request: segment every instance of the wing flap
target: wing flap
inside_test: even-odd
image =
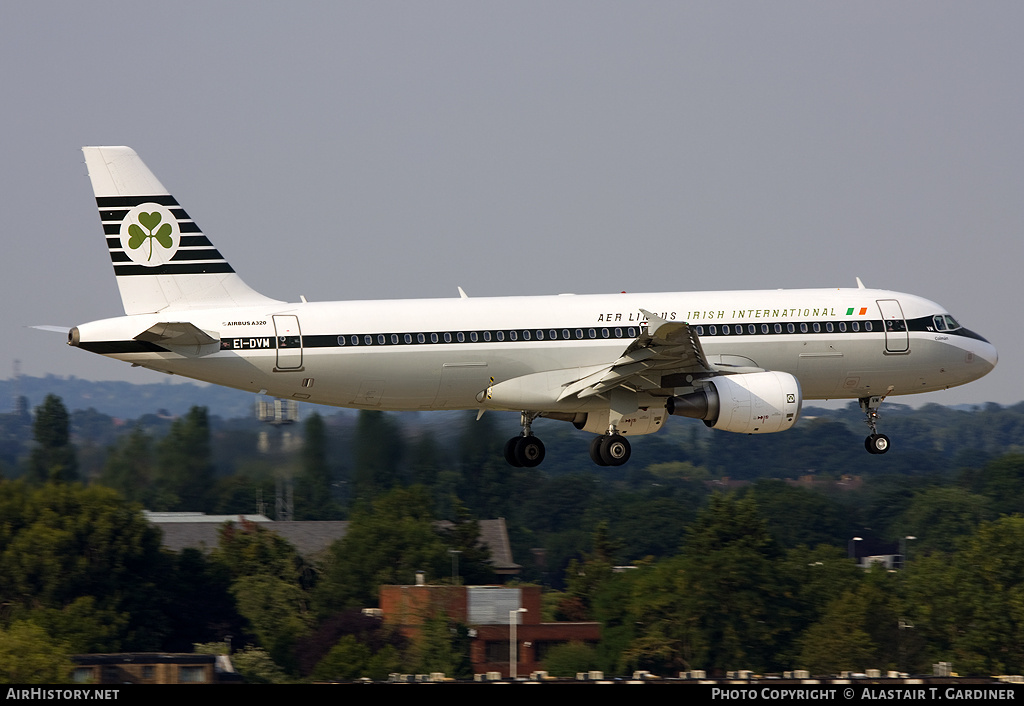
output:
[[[559,402],[575,395],[582,399],[597,395],[643,377],[647,379],[680,373],[711,374],[716,370],[708,361],[698,337],[687,322],[668,321],[641,308],[648,321],[647,326],[614,363],[566,386],[558,397]]]

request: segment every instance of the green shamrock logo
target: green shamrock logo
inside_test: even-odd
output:
[[[128,229],[129,237],[128,245],[132,249],[138,249],[147,241],[149,241],[149,254],[146,261],[151,261],[153,253],[153,239],[162,247],[169,250],[173,245],[172,234],[172,227],[169,222],[161,225],[162,215],[155,211],[150,213],[142,212],[138,213],[138,220],[142,227],[136,224],[131,224]]]

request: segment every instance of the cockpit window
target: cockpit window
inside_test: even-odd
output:
[[[942,315],[934,315],[933,318],[933,325],[936,331],[946,331],[946,326],[944,318]]]
[[[948,330],[956,330],[962,328],[955,319],[951,316],[947,314],[944,317],[946,325]]]

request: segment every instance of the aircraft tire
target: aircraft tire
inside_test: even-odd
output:
[[[545,456],[545,448],[543,443],[536,437],[530,436],[528,437],[518,437],[514,450],[514,455],[517,462],[516,466],[530,468],[538,466],[543,460]]]
[[[608,464],[604,460],[601,454],[601,447],[603,442],[606,437],[600,436],[596,436],[590,441],[589,451],[592,461],[599,466],[607,466]]]
[[[622,436],[617,434],[601,438],[603,439],[600,447],[600,455],[606,466],[620,466],[624,464],[629,460],[631,453],[631,447],[628,441]]]
[[[519,440],[524,437],[514,437],[509,439],[504,446],[503,453],[505,459],[508,464],[514,467],[521,467],[521,466],[516,457],[516,450]]]
[[[887,452],[891,446],[889,438],[883,434],[872,434],[865,439],[865,446],[868,451],[873,454],[883,454]]]

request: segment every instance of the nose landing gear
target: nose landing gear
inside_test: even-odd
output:
[[[878,433],[876,427],[879,416],[878,409],[883,401],[885,396],[874,396],[874,397],[859,398],[860,407],[867,417],[866,421],[872,433],[865,439],[865,447],[868,452],[872,454],[885,454],[889,449],[891,444],[889,439],[886,435]]]

